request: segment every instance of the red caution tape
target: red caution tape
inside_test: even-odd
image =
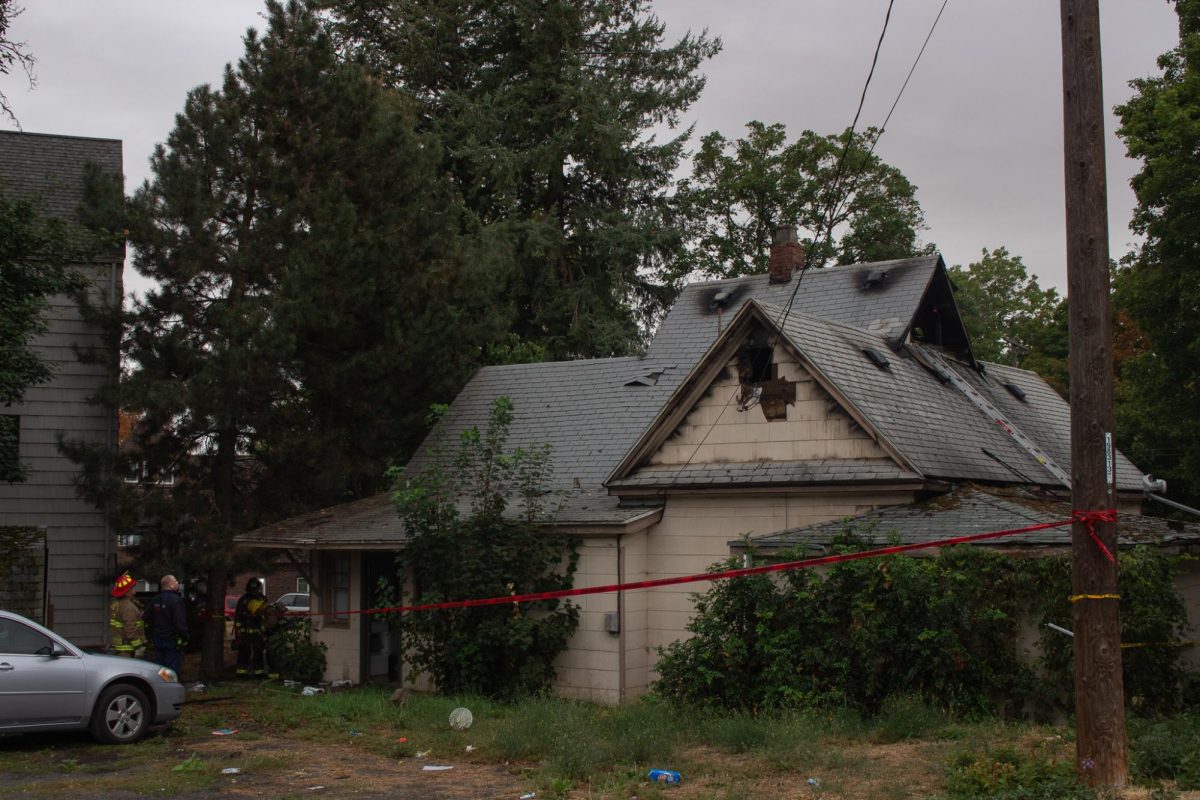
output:
[[[768,565],[627,583],[515,595],[403,606],[339,611],[310,612],[306,616],[346,616],[355,614],[403,613],[514,604],[588,595],[627,591],[725,579],[807,568],[907,552],[989,540],[1067,526],[1078,520],[1083,522],[1115,520],[1116,511],[1074,512],[1072,519],[1040,524],[1021,528],[961,536],[944,539],[820,557]]]
[[[1097,511],[1085,511],[1073,510],[1072,515],[1072,520],[1084,523],[1091,539],[1110,562],[1116,563],[1116,558],[1095,532],[1094,526],[1096,522],[1116,522],[1117,512],[1114,508]]]

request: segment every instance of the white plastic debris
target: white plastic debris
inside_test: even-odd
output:
[[[324,693],[324,689],[317,687],[310,686],[306,686],[302,689],[301,694],[303,696],[313,696]]]
[[[473,724],[473,716],[471,711],[463,706],[455,709],[449,714],[449,723],[452,728],[456,730],[466,730]]]
[[[228,767],[221,770],[221,774],[229,775],[233,775],[240,774],[240,769],[236,767]]]
[[[415,758],[424,758],[428,756],[431,751],[427,750],[425,751],[419,751],[415,753]]]
[[[465,748],[465,752],[469,754],[475,751],[476,747],[472,745],[466,745]]]
[[[421,768],[425,771],[436,772],[441,771],[445,771],[453,769],[453,766],[449,765],[426,765]]]

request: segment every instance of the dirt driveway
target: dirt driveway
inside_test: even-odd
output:
[[[397,759],[381,756],[351,744],[290,741],[285,737],[212,737],[208,739],[159,734],[132,748],[101,747],[83,735],[38,735],[0,739],[0,797],[49,798],[105,797],[120,800],[170,797],[176,800],[210,797],[301,798],[421,798],[425,800],[472,800],[498,798],[514,800],[529,791],[528,783],[502,766],[464,762],[443,771],[426,771],[425,766],[446,766],[414,757]]]

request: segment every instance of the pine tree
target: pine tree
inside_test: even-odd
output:
[[[534,344],[552,357],[601,356],[628,352],[640,343],[639,322],[663,310],[671,291],[656,280],[681,243],[668,192],[688,131],[659,142],[654,134],[674,127],[705,85],[697,67],[721,46],[704,33],[664,45],[664,27],[642,0],[519,0],[500,4],[461,0],[354,2],[328,1],[341,44],[390,82],[417,97],[422,129],[436,134],[446,145],[445,168],[476,223],[496,242],[494,268],[502,272],[515,314],[512,327],[518,342]]]
[[[1132,81],[1136,94],[1116,111],[1122,120],[1119,132],[1131,157],[1142,160],[1142,170],[1131,180],[1138,202],[1131,227],[1146,239],[1132,260],[1120,271],[1116,283],[1116,308],[1127,313],[1146,340],[1144,353],[1131,359],[1121,370],[1120,434],[1131,456],[1141,467],[1169,480],[1173,495],[1192,506],[1200,504],[1200,354],[1200,235],[1195,222],[1200,212],[1200,165],[1194,156],[1200,148],[1200,1],[1176,0],[1180,34],[1179,45],[1159,58],[1160,76]]]
[[[171,134],[152,159],[153,178],[134,194],[124,215],[137,269],[157,284],[126,316],[124,354],[129,366],[119,389],[120,405],[138,414],[132,451],[145,475],[174,474],[174,482],[131,497],[119,481],[90,469],[92,491],[126,513],[123,523],[156,522],[142,555],[157,567],[207,578],[210,623],[205,630],[203,669],[210,676],[220,669],[222,598],[229,574],[238,567],[229,543],[234,535],[276,517],[364,494],[382,485],[384,466],[419,439],[419,409],[453,395],[490,332],[491,315],[479,312],[474,295],[489,288],[456,243],[456,209],[435,173],[437,147],[414,134],[412,114],[399,94],[380,86],[360,66],[341,61],[307,3],[270,4],[265,35],[247,34],[243,59],[227,71],[221,88],[192,90]]]

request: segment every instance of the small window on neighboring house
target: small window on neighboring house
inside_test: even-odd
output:
[[[296,584],[295,591],[299,593],[309,593],[310,591],[308,580],[302,577],[298,577],[296,580]]]
[[[0,415],[0,480],[15,482],[24,478],[25,474],[20,464],[19,450],[20,440],[20,417],[16,415]]]
[[[327,617],[329,624],[340,625],[349,625],[351,561],[349,553],[335,553],[328,556],[327,567],[327,589],[328,611],[332,613]]]
[[[175,481],[173,470],[169,468],[154,471],[144,460],[131,464],[130,471],[124,478],[125,483],[134,484],[163,485],[167,486],[174,485]]]
[[[117,539],[117,544],[118,548],[125,549],[136,547],[142,543],[143,538],[142,534],[135,533],[131,534],[118,534]]]

